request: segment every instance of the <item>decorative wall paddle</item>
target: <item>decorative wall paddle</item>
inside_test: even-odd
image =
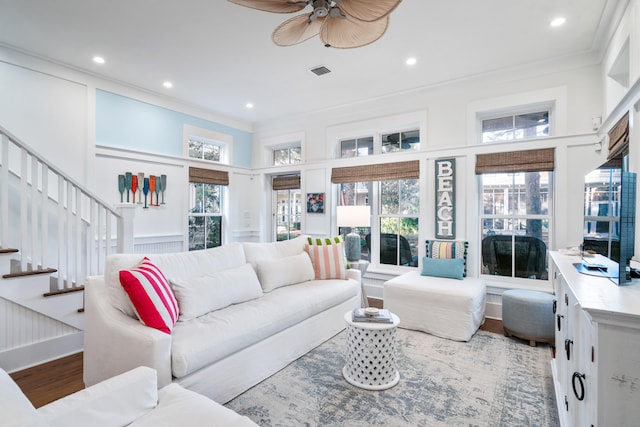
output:
[[[149,178],[144,178],[144,182],[143,191],[145,197],[144,201],[144,205],[143,208],[148,208],[147,201],[147,196],[149,192]]]

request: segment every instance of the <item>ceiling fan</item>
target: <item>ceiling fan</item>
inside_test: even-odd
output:
[[[278,26],[272,34],[272,41],[279,46],[290,46],[300,43],[318,35],[326,47],[331,47],[344,49],[365,46],[379,39],[387,30],[389,19],[389,15],[398,5],[403,0],[254,0],[228,0],[232,3],[264,11],[279,13],[291,13],[301,11],[309,6],[312,8],[311,12],[296,16],[287,20]]]

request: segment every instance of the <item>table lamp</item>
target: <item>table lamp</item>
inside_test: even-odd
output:
[[[337,223],[338,227],[348,227],[352,230],[345,237],[345,252],[347,261],[352,262],[359,261],[361,256],[361,239],[360,235],[356,233],[355,227],[369,227],[371,216],[369,206],[337,206]]]

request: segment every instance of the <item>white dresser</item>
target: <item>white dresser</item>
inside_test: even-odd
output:
[[[582,262],[580,257],[551,252],[553,286],[557,298],[555,315],[556,343],[556,357],[551,361],[561,426],[566,427],[635,427],[640,426],[640,280],[635,279],[632,285],[618,286],[608,279],[579,273],[573,264]],[[606,257],[588,258],[592,262],[607,263]]]

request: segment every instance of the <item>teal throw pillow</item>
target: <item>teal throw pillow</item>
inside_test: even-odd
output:
[[[424,257],[423,260],[421,275],[426,276],[449,278],[462,280],[464,276],[464,259],[460,258],[446,259],[432,258]]]

